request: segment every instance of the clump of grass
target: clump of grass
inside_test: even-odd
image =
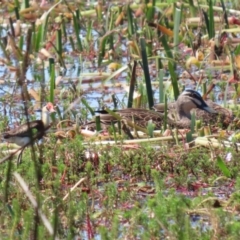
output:
[[[150,145],[130,150],[125,149],[124,146],[102,147],[91,145],[87,146],[87,151],[91,152],[90,157],[86,157],[86,149],[80,137],[71,141],[65,140],[57,146],[53,136],[50,141],[42,146],[43,163],[38,166],[43,174],[38,195],[42,208],[48,219],[55,219],[55,226],[56,236],[69,237],[77,236],[79,232],[92,231],[102,236],[115,236],[119,234],[128,237],[166,236],[170,235],[179,238],[182,234],[176,227],[180,225],[187,227],[187,234],[190,238],[198,236],[204,237],[212,234],[211,230],[203,231],[191,227],[192,219],[188,212],[198,211],[196,203],[205,199],[195,186],[198,182],[203,189],[208,185],[208,192],[213,194],[212,181],[224,175],[215,158],[209,158],[209,149],[198,148],[190,150],[186,153],[180,148],[161,148],[157,150]],[[14,224],[11,231],[13,235],[17,231],[20,236],[28,236],[34,230],[30,223],[35,221],[34,210],[18,186],[9,184],[7,191],[8,197],[8,203],[14,214]],[[17,171],[28,184],[31,191],[35,196],[38,190],[36,186],[34,164],[31,159],[31,152],[27,149],[23,156],[23,163],[18,166],[12,161],[11,173]],[[225,164],[231,171],[231,176],[236,177],[235,173],[239,172],[239,167],[235,165],[238,158],[235,152],[231,161]],[[209,222],[221,216],[210,204],[212,214],[207,216]],[[42,231],[39,237],[48,236],[47,232],[40,221],[37,226]],[[70,188],[83,177],[85,180],[79,186],[69,193]],[[10,218],[10,213],[6,212],[6,206],[3,201],[0,207]],[[196,195],[194,202],[186,196],[191,192]],[[6,164],[1,167],[2,175],[10,167]],[[226,153],[217,150],[211,154],[224,156]],[[233,234],[233,225],[228,224],[227,230]],[[103,216],[108,216],[108,221],[102,222]],[[228,182],[221,183],[219,180],[218,186],[220,187]],[[128,222],[129,226],[122,226],[123,222]],[[6,185],[1,185],[3,194]],[[63,200],[68,193],[67,203]],[[90,208],[88,203],[90,199],[92,203]],[[11,183],[12,177],[6,180]],[[178,190],[183,194],[175,194]],[[21,221],[21,228],[18,227]]]

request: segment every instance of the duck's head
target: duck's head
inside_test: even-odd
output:
[[[215,110],[209,107],[198,92],[193,90],[187,89],[189,90],[185,90],[181,95],[180,94],[177,100],[177,109],[179,113],[180,118],[184,117],[191,118],[191,114],[190,111],[195,108],[198,108],[207,112],[212,113],[217,113]]]

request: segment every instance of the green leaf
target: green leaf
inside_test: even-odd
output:
[[[81,101],[84,106],[89,110],[92,116],[96,115],[95,114],[94,110],[92,109],[84,97],[83,99],[82,97]]]
[[[228,168],[225,163],[220,156],[217,156],[217,165],[224,175],[224,176],[229,177],[231,177],[231,173],[229,169]]]
[[[239,45],[235,48],[234,53],[235,55],[239,55],[240,53],[240,45]]]
[[[152,88],[150,75],[149,71],[148,60],[146,50],[146,42],[144,38],[142,36],[140,39],[141,50],[142,62],[143,68],[145,79],[146,86],[148,99],[149,108],[150,110],[153,106],[154,105],[153,94]]]
[[[155,124],[151,122],[153,121],[151,119],[149,122],[148,120],[147,129],[148,133],[150,137],[153,137],[154,136],[154,132]]]
[[[196,116],[194,111],[191,115],[191,133],[194,133],[195,129],[196,121]]]

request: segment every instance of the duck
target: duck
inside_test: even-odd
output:
[[[208,106],[213,109],[216,113],[211,113],[200,108],[195,108],[191,109],[190,113],[192,114],[195,113],[196,119],[201,119],[204,123],[205,124],[210,124],[215,126],[218,122],[219,123],[223,126],[220,127],[226,128],[233,122],[234,118],[233,112],[231,110],[227,109],[216,103],[211,100],[206,100],[208,101],[205,101]],[[167,104],[167,109],[170,114],[172,114],[177,111],[176,110],[177,106],[177,100],[176,102],[172,102]],[[153,108],[156,112],[163,113],[164,113],[164,103],[158,103],[153,106]]]
[[[50,126],[50,114],[55,112],[54,105],[50,102],[48,102],[42,109],[42,116],[41,120],[36,120],[29,122],[23,124],[3,134],[3,138],[6,142],[10,143],[14,143],[20,147],[24,147],[28,145],[32,142],[32,140],[40,139],[44,136],[45,132]]]
[[[168,114],[167,120],[168,124],[174,127],[183,128],[190,128],[191,122],[191,110],[196,108],[202,110],[211,114],[215,115],[218,113],[214,109],[207,105],[207,104],[203,99],[199,93],[194,90],[188,89],[180,94],[175,104],[175,108],[177,117],[177,120]],[[113,111],[120,116],[122,120],[133,121],[138,126],[144,128],[148,127],[147,126],[150,119],[155,126],[155,130],[161,129],[164,121],[164,113],[159,112],[157,111],[138,108],[128,108],[124,109],[118,110]],[[112,123],[116,123],[117,119],[106,111],[102,110],[103,111],[96,111],[100,117],[100,121],[102,129],[109,127]],[[82,126],[84,128],[88,128],[95,131],[96,125],[95,121],[91,121]]]

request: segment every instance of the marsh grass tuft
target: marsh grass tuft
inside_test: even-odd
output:
[[[44,212],[49,219],[54,219],[57,236],[64,236],[70,239],[75,236],[84,234],[88,214],[90,218],[90,225],[101,235],[114,236],[118,234],[130,237],[164,236],[169,235],[179,238],[183,233],[177,229],[179,225],[185,227],[190,240],[194,236],[204,236],[208,234],[212,235],[210,228],[203,231],[192,227],[193,223],[190,216],[187,212],[197,208],[198,197],[204,201],[204,197],[198,189],[206,190],[210,194],[220,194],[221,188],[230,185],[231,179],[213,186],[212,181],[220,175],[223,168],[219,169],[219,164],[216,157],[209,158],[209,150],[202,148],[189,149],[186,153],[181,148],[155,149],[149,144],[136,149],[125,149],[124,146],[106,147],[105,148],[89,145],[88,148],[91,152],[90,157],[86,157],[86,151],[81,138],[56,146],[53,137],[42,150],[44,158],[43,164],[38,166],[44,174],[40,184],[39,198]],[[12,237],[16,234],[26,236],[31,233],[34,211],[19,187],[13,185],[13,179],[10,178],[7,190],[9,207],[11,205],[11,211],[6,213],[5,221],[12,219],[11,231]],[[1,169],[2,175],[6,171],[16,171],[23,176],[33,194],[37,194],[34,165],[31,159],[31,152],[28,148],[24,153],[23,162],[17,167],[13,159],[11,169],[8,164],[3,164]],[[238,155],[233,155],[232,161],[225,163],[225,168],[233,168],[232,177],[240,170],[239,166],[235,165]],[[67,202],[63,203],[63,199],[70,189],[82,177],[88,179],[70,193]],[[38,237],[49,236],[40,221]],[[211,214],[208,218],[209,223],[215,217],[221,217],[218,212],[211,208]],[[227,228],[232,234],[235,226],[228,223]],[[0,209],[6,211],[6,202],[1,202]],[[227,153],[216,150],[215,154],[223,156]],[[194,201],[187,197],[190,193],[195,195]],[[121,224],[126,221],[130,224],[127,228]],[[2,198],[6,185],[2,184]],[[200,226],[204,223],[199,222],[195,223]],[[102,221],[107,216],[108,221]],[[128,209],[127,215],[124,209]],[[111,230],[105,232],[106,228]],[[181,194],[177,194],[178,190]]]

